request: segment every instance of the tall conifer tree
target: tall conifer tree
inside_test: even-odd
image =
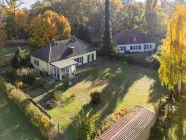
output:
[[[111,46],[112,48],[111,43],[112,37],[111,28],[110,13],[110,2],[109,0],[105,0],[105,29],[104,33],[103,46],[101,51],[102,53],[102,55],[106,56],[110,56],[111,50]]]

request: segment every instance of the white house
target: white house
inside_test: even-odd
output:
[[[63,78],[67,76],[71,76],[75,75],[77,66],[85,64],[90,63],[96,60],[96,49],[83,41],[75,37],[72,37],[71,39],[56,41],[51,42],[42,47],[34,52],[31,53],[31,64],[32,62],[34,68],[37,69],[42,72],[45,72],[55,78],[58,79],[62,80]]]
[[[113,40],[117,45],[119,53],[126,53],[143,52],[147,52],[152,51],[156,48],[156,44],[155,41],[140,31],[138,30],[123,30],[121,31],[115,35],[114,34]]]
[[[121,0],[122,4],[133,2],[135,1],[133,0]]]

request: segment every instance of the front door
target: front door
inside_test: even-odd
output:
[[[57,67],[53,67],[53,77],[58,78],[60,78],[59,69]]]

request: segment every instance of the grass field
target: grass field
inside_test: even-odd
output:
[[[12,57],[14,56],[12,55],[14,55],[17,48],[18,47],[20,46],[12,46],[13,47],[9,46],[3,46],[5,47],[0,47],[0,61],[4,59],[8,59]],[[29,50],[28,46],[21,46],[20,47],[24,53],[27,54]]]
[[[0,140],[43,140],[45,139],[36,128],[32,127],[26,119],[25,117],[19,110],[15,105],[8,101],[8,100],[5,94],[0,91]],[[2,61],[6,59],[11,59],[13,56],[17,48],[18,47],[5,47],[1,48],[0,46],[0,61]],[[26,46],[21,46],[22,49],[24,53],[28,53],[28,47]],[[7,70],[11,67],[7,66],[6,67],[0,68],[0,73],[5,70]]]
[[[154,70],[127,64],[119,61],[114,61],[99,59],[97,64],[91,67],[81,68],[79,72],[83,78],[83,80],[74,86],[65,91],[57,91],[65,105],[62,107],[60,106],[49,111],[49,112],[56,121],[60,123],[61,127],[69,137],[69,139],[73,139],[73,135],[71,134],[72,130],[71,124],[71,118],[75,116],[79,113],[82,108],[82,105],[88,104],[90,101],[90,93],[96,90],[101,92],[102,102],[98,105],[93,107],[93,111],[97,112],[98,118],[97,123],[94,125],[97,125],[109,115],[116,111],[120,110],[122,108],[128,108],[128,109],[132,108],[136,105],[141,105],[153,109],[152,103],[157,101],[162,95],[165,89],[161,87],[158,77],[157,71]],[[73,93],[77,94],[75,98],[69,98]]]
[[[45,138],[41,136],[40,132],[35,128],[30,125],[28,121],[25,117],[19,110],[15,105],[8,101],[5,94],[0,91],[0,140],[45,140]]]

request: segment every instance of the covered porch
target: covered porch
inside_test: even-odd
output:
[[[63,78],[67,76],[70,77],[76,74],[76,68],[77,62],[73,60],[67,59],[63,60],[62,60],[51,63],[52,69],[52,75],[54,78],[62,80]]]

